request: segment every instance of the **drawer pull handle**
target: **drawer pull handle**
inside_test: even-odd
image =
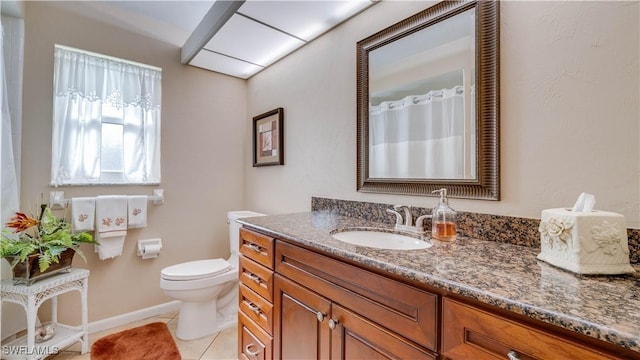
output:
[[[248,246],[250,249],[254,251],[259,253],[261,252],[261,248],[260,246],[253,243],[250,243]]]
[[[338,320],[330,319],[328,324],[330,329],[332,329],[332,330],[336,328],[339,322]]]
[[[516,351],[512,350],[507,354],[509,360],[520,360],[519,355]]]
[[[256,305],[251,302],[249,302],[248,305],[251,311],[256,312],[254,313],[258,314],[260,313],[260,309],[259,306]]]
[[[319,311],[318,311],[316,315],[317,315],[317,318],[319,322],[322,322],[325,316],[326,315]]]
[[[250,356],[253,357],[257,357],[259,354],[263,350],[253,344],[252,342],[245,347],[245,353]],[[256,347],[259,349],[255,351],[251,351],[251,347]]]
[[[256,275],[252,273],[248,273],[248,275],[246,276],[250,277],[248,278],[258,284],[261,282],[261,279]]]

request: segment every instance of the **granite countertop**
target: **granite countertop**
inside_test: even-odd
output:
[[[464,238],[452,243],[434,241],[431,248],[419,250],[385,250],[354,245],[334,239],[330,235],[336,231],[365,227],[391,229],[389,225],[337,215],[329,211],[314,211],[302,213],[245,218],[238,221],[280,238],[284,239],[393,274],[489,304],[626,348],[640,352],[640,267],[635,267],[637,273],[617,276],[580,276],[557,268],[536,259],[539,249],[502,243]]]

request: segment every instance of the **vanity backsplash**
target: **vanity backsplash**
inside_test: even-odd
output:
[[[535,219],[457,211],[457,224],[459,236],[475,238],[480,240],[501,242],[530,247],[540,247],[539,219]],[[330,211],[340,215],[393,225],[395,221],[395,216],[386,212],[392,205],[386,204],[324,198],[311,197],[311,211]],[[640,229],[627,229],[630,261],[633,264],[640,264]],[[431,208],[412,207],[414,217],[431,213]]]

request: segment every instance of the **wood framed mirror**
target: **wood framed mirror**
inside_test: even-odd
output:
[[[442,1],[357,43],[357,190],[363,192],[432,196],[432,190],[447,188],[449,197],[499,201],[499,3],[495,1]]]

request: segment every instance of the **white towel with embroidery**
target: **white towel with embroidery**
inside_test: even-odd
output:
[[[127,233],[127,196],[108,195],[110,196],[98,196],[96,199],[96,239],[100,245],[95,245],[95,249],[102,261],[122,255],[125,237]]]
[[[148,196],[144,195],[135,195],[127,197],[128,203],[128,228],[142,228],[147,226],[147,210]]]
[[[92,231],[95,229],[94,223],[95,217],[95,197],[79,197],[71,199],[72,208],[71,209],[73,232]]]

